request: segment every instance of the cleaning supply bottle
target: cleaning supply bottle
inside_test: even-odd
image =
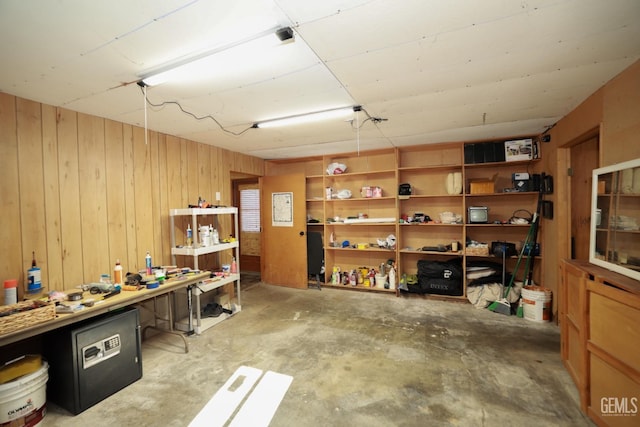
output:
[[[237,274],[237,264],[235,256],[234,258],[233,256],[230,268],[230,273],[233,274]]]
[[[153,274],[152,273],[152,259],[149,251],[147,251],[145,259],[146,270],[146,274],[149,275]]]
[[[212,244],[215,245],[219,244],[220,243],[219,238],[219,234],[217,230],[218,229],[213,229],[211,225],[210,227],[212,230]]]
[[[388,276],[389,276],[388,280],[389,284],[388,288],[391,289],[395,289],[396,285],[396,273],[395,268],[392,264],[389,268]]]
[[[18,280],[16,279],[4,280],[4,304],[6,305],[17,304],[17,286]]]
[[[32,265],[27,274],[28,280],[27,293],[36,293],[40,291],[42,287],[41,278],[41,269],[36,265],[35,250],[32,254]]]
[[[188,248],[192,247],[192,230],[190,226],[190,224],[189,223],[187,228],[186,235],[186,244]]]
[[[123,269],[119,259],[117,259],[116,262],[114,269],[114,277],[113,284],[116,285],[123,286]]]

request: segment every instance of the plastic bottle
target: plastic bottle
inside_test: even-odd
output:
[[[186,242],[188,248],[192,247],[192,230],[190,226],[190,224],[189,223],[187,228],[186,235]]]
[[[9,280],[4,280],[4,304],[6,305],[17,304],[17,287],[18,279],[13,279]]]
[[[116,262],[114,269],[114,275],[113,284],[122,286],[123,284],[123,269],[122,267],[119,259],[117,259]]]
[[[230,273],[233,274],[237,274],[237,264],[235,256],[234,258],[233,256],[230,268]]]
[[[149,251],[147,251],[145,259],[146,270],[146,274],[149,275],[153,274],[152,273],[152,259]]]
[[[388,274],[389,278],[389,289],[395,289],[396,283],[396,272],[394,267],[390,265]]]
[[[220,243],[219,238],[219,234],[217,230],[218,229],[212,229],[211,225],[210,227],[212,230],[212,244],[215,245],[219,244]]]
[[[36,293],[40,291],[42,287],[41,280],[41,271],[39,267],[37,267],[36,263],[35,252],[33,252],[32,265],[28,272],[28,285],[27,289],[28,293]]]

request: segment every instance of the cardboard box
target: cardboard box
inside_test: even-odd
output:
[[[505,147],[505,159],[507,162],[512,161],[524,161],[533,159],[533,139],[523,139],[521,140],[505,141],[504,145]]]
[[[488,179],[479,179],[470,181],[470,194],[488,194],[495,193],[495,183],[497,179],[497,173]]]

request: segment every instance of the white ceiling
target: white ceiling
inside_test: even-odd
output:
[[[280,26],[292,26],[296,42],[283,45],[266,61],[259,60],[247,70],[224,76],[215,71],[189,83],[162,85],[148,88],[147,97],[152,104],[176,100],[184,110],[207,118],[200,121],[180,111],[176,104],[147,108],[147,127],[151,129],[267,159],[296,157],[430,143],[495,138],[542,133],[618,73],[640,58],[640,0],[232,0],[120,0],[98,1],[74,0],[1,0],[0,5],[0,91],[52,105],[141,126],[145,124],[144,96],[136,83],[144,72],[188,54],[231,43],[238,28],[247,25],[259,32],[258,18],[267,16]],[[256,121],[351,105],[362,105],[364,111],[351,121],[335,120],[318,124],[269,129],[250,129]],[[387,121],[365,121],[367,114]],[[231,62],[222,54],[225,70]]]

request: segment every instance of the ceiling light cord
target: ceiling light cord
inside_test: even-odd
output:
[[[143,88],[144,104],[144,122],[145,142],[145,146],[148,145],[148,124],[147,103],[147,88],[146,84]]]
[[[234,132],[227,129],[212,115],[197,116],[197,115],[183,108],[181,104],[177,101],[163,101],[160,103],[156,104],[150,101],[147,96],[146,91],[146,85],[138,83],[143,91],[146,102],[145,103],[145,130],[146,128],[146,105],[156,108],[161,108],[167,105],[175,105],[184,113],[199,121],[203,120],[208,119],[212,120],[222,131],[228,134],[235,136],[240,136],[249,130],[254,126],[250,126],[240,132]]]
[[[356,126],[361,127],[367,122],[370,121],[375,124],[376,124],[389,120],[386,118],[384,118],[372,116],[367,112],[367,110],[362,107],[359,107],[359,109],[354,108],[354,111],[363,111],[366,116],[366,119],[362,121],[363,122]],[[352,124],[353,126],[353,121]]]
[[[357,149],[357,154],[359,157],[360,153],[360,131],[359,118],[359,114],[362,109],[361,108],[356,110],[355,111],[356,129]]]

